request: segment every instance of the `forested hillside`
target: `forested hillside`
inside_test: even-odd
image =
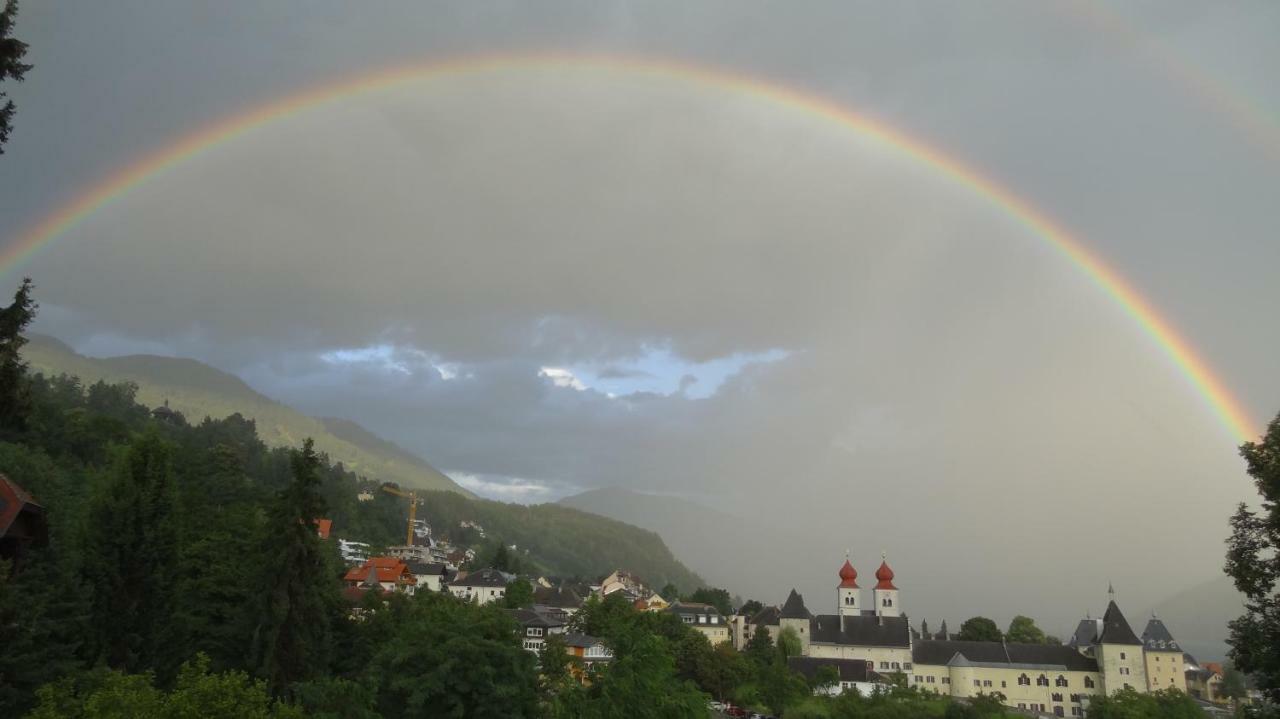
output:
[[[195,422],[206,417],[221,418],[236,414],[255,421],[258,437],[270,447],[297,447],[305,437],[314,439],[317,449],[354,472],[411,487],[454,491],[471,495],[426,461],[374,435],[350,420],[315,419],[258,393],[240,379],[195,360],[149,355],[98,358],[84,357],[54,338],[34,334],[22,353],[32,370],[51,376],[63,374],[79,378],[86,386],[99,381],[110,383],[130,382],[137,386],[137,401],[152,407],[166,403]]]

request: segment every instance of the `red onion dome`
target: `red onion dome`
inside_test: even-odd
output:
[[[882,561],[882,563],[874,575],[879,582],[874,589],[882,589],[895,590],[897,589],[892,582],[894,578],[894,573],[888,565],[886,561]]]
[[[845,562],[839,571],[839,575],[841,579],[840,588],[859,588],[856,582],[857,572],[847,558]]]

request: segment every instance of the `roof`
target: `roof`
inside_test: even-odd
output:
[[[993,642],[924,640],[915,643],[912,649],[914,665],[952,666],[999,665],[1010,668],[1018,667],[1045,670],[1097,672],[1098,668],[1096,660],[1085,656],[1070,646]]]
[[[857,576],[856,570],[847,558],[838,573],[841,580],[838,588],[859,588],[856,582]]]
[[[1080,621],[1070,641],[1068,642],[1070,646],[1077,647],[1085,647],[1095,645],[1099,632],[1100,619],[1087,618]]]
[[[32,511],[43,513],[44,509],[28,492],[4,475],[0,473],[0,536],[4,536],[18,516],[24,511]]]
[[[416,584],[416,579],[405,564],[397,559],[389,557],[376,557],[368,559],[363,565],[348,570],[344,576],[344,580],[351,583],[382,582],[397,582],[405,584]]]
[[[588,647],[604,645],[603,640],[586,634],[581,634],[569,633],[564,635],[563,639],[566,646],[587,648]]]
[[[332,519],[319,518],[314,520],[315,526],[321,539],[327,539],[329,538],[332,526]]]
[[[1164,651],[1181,652],[1182,650],[1169,631],[1159,618],[1154,617],[1148,621],[1142,636],[1142,642],[1149,651]]]
[[[1110,600],[1102,621],[1102,629],[1098,640],[1099,644],[1141,645],[1142,643],[1137,637],[1123,615],[1115,601]]]
[[[714,616],[720,616],[718,609],[712,605],[703,603],[685,602],[676,601],[670,604],[664,611],[679,614],[688,614]]]
[[[557,617],[530,609],[508,609],[507,612],[523,627],[539,627],[548,628],[563,627],[566,623]]]
[[[777,625],[780,615],[780,610],[776,607],[770,606],[762,609],[749,619],[749,623],[753,625]]]
[[[881,617],[873,615],[846,616],[832,615],[821,615],[812,618],[810,625],[810,638],[812,642],[858,646],[907,648],[911,646],[910,626],[907,617]]]
[[[779,614],[779,618],[791,618],[810,619],[813,615],[807,610],[802,597],[793,587]]]
[[[824,658],[801,656],[787,658],[788,669],[801,674],[807,679],[812,680],[820,667],[829,666],[836,668],[840,681],[847,682],[885,682],[884,677],[871,669],[871,662],[864,660]]]
[[[484,568],[465,575],[450,582],[450,586],[475,587],[506,587],[510,581],[505,573],[493,568]]]
[[[887,590],[897,590],[896,586],[893,585],[892,580],[896,577],[894,573],[887,563],[887,560],[882,560],[882,563],[875,573],[875,576],[878,582],[874,589]]]
[[[406,563],[410,571],[416,575],[439,575],[443,576],[447,571],[446,566],[442,563],[434,562],[430,563],[410,560]]]
[[[583,600],[581,596],[571,588],[563,586],[555,587],[537,587],[534,591],[534,603],[566,609],[576,609],[581,607]]]

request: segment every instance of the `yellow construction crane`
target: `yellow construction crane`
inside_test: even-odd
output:
[[[390,484],[382,484],[381,489],[390,494],[409,499],[409,510],[406,534],[406,546],[412,546],[414,535],[414,523],[416,515],[416,508],[419,502],[416,492],[410,491],[405,491],[394,485]]]

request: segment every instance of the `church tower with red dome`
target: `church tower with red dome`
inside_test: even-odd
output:
[[[860,589],[857,583],[857,573],[846,555],[846,559],[838,573],[841,580],[837,588],[837,605],[838,615],[842,617],[849,616],[859,616],[861,611],[859,601]]]
[[[901,609],[899,603],[899,590],[893,583],[894,573],[887,563],[887,559],[882,556],[882,563],[874,575],[877,581],[873,591],[876,615],[886,617],[897,617],[901,615]]]

